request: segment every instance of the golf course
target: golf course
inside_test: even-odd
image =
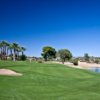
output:
[[[27,61],[18,61],[14,62],[10,61],[0,61],[0,69],[9,69],[22,74],[22,76],[14,76],[0,75],[0,100],[99,100],[100,98],[100,74],[93,72],[81,69],[72,68],[64,65],[56,64],[31,62],[31,63]]]

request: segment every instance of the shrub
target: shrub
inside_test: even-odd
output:
[[[38,63],[42,63],[41,59],[40,61],[39,59]]]
[[[11,57],[7,57],[7,60],[10,61],[13,59]]]
[[[99,63],[99,59],[97,59],[93,62],[97,64]]]
[[[75,65],[78,65],[78,59],[75,59],[71,62]]]
[[[25,61],[27,58],[27,56],[25,55],[21,55],[20,58],[21,61]]]

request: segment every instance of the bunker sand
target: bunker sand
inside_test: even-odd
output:
[[[22,76],[22,74],[20,73],[18,73],[14,71],[7,69],[0,69],[0,75],[4,75],[13,76]]]

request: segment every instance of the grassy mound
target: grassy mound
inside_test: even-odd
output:
[[[13,70],[23,74],[23,76],[18,77],[4,76],[0,76],[0,100],[99,100],[100,98],[100,75],[95,73],[84,70],[71,68],[63,65],[55,64],[47,64],[41,63],[17,62],[6,62],[0,61],[0,68],[5,68]]]

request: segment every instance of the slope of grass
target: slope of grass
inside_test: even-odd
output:
[[[0,76],[0,100],[100,100],[100,75],[95,73],[90,72],[85,70],[76,69],[67,67],[67,66],[56,64],[41,64],[33,62],[34,63],[24,62],[13,62],[7,61],[9,62],[1,61],[0,62],[0,68],[4,68],[11,69],[18,72],[23,74],[23,76]]]

